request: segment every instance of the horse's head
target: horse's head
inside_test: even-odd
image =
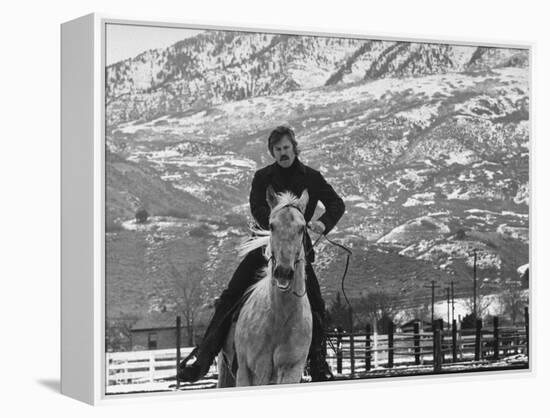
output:
[[[271,209],[269,221],[269,226],[271,233],[271,259],[272,277],[280,290],[285,291],[290,289],[297,269],[300,262],[305,263],[304,246],[304,237],[306,230],[306,223],[304,217],[304,213],[309,197],[306,189],[299,198],[288,192],[276,194],[270,185],[266,192],[267,201]]]

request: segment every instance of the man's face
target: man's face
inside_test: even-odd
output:
[[[296,156],[293,149],[293,145],[287,135],[284,135],[278,142],[274,144],[273,149],[273,156],[278,164],[282,167],[286,168],[290,167],[293,163]]]

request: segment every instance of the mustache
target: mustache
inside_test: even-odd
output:
[[[284,155],[280,157],[280,161],[290,160],[289,159],[289,157],[285,155]]]

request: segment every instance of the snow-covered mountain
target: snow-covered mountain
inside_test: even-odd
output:
[[[108,67],[106,73],[107,120],[109,125],[135,120],[147,120],[169,114],[175,114],[220,103],[330,85],[389,77],[418,76],[451,72],[478,71],[502,67],[527,65],[527,56],[524,50],[498,50],[482,47],[382,41],[372,40],[221,31],[207,31],[167,48],[148,51],[134,58],[119,62]]]

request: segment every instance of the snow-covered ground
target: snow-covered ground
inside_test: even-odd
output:
[[[336,360],[333,356],[327,360],[337,380],[351,380],[355,378],[362,378],[386,376],[386,377],[407,376],[435,373],[432,363],[434,359],[430,356],[424,356],[422,364],[413,366],[415,356],[396,356],[393,368],[384,367],[375,362],[369,371],[365,370],[364,360],[358,359],[356,363],[355,374],[351,375],[351,364],[349,359],[343,359],[342,364],[342,373],[338,375]],[[181,391],[208,389],[216,388],[218,378],[214,375],[192,384],[180,383],[179,388],[174,380],[114,385],[107,386],[106,393],[111,394]],[[442,366],[442,373],[478,371],[500,369],[507,369],[513,367],[527,368],[528,358],[525,354],[508,355],[496,361],[483,360],[474,361],[473,354],[462,356],[462,360],[456,363],[451,363],[448,355]],[[304,375],[301,382],[306,383],[311,381],[310,376]]]
[[[424,205],[424,206],[431,205],[432,205],[436,202],[432,199],[434,199],[435,193],[431,192],[426,193],[416,194],[415,194],[408,198],[406,202],[402,205],[405,207]]]
[[[501,300],[498,294],[492,294],[488,295],[480,296],[478,302],[480,306],[486,307],[484,313],[485,315],[496,316],[502,315],[504,308]],[[455,298],[454,311],[456,320],[459,316],[463,318],[472,311],[472,303],[471,299],[465,298]],[[394,321],[402,323],[410,320],[415,319],[415,315],[421,307],[420,306],[415,308],[403,310],[397,313]],[[434,316],[447,319],[447,313],[449,308],[446,300],[439,301],[434,304]],[[522,297],[527,298],[529,293],[528,289],[522,291]]]
[[[124,229],[128,230],[139,231],[159,231],[177,228],[181,228],[185,223],[175,218],[156,216],[152,216],[144,223],[137,223],[135,219],[130,219],[122,222],[121,225]]]

